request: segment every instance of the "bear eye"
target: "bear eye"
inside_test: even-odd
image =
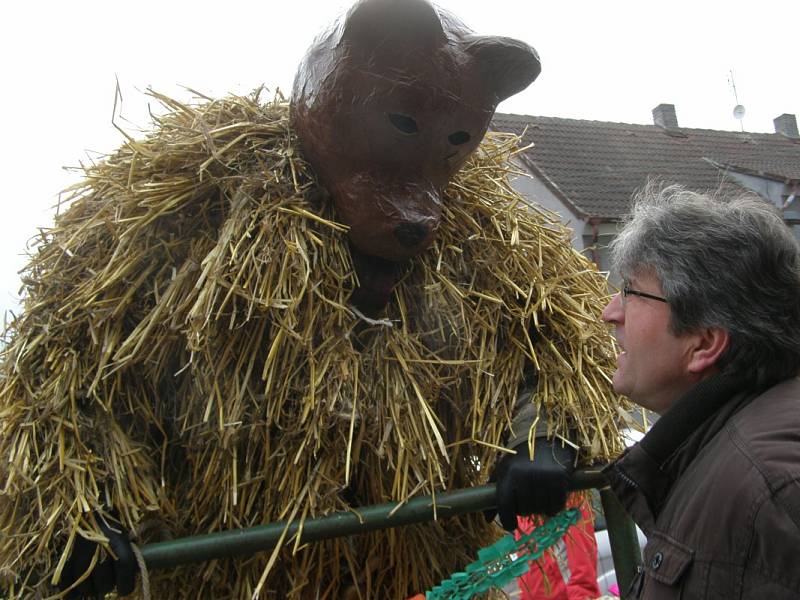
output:
[[[411,135],[419,132],[419,128],[416,121],[412,118],[408,116],[396,113],[388,113],[388,118],[394,127],[403,133]]]
[[[448,138],[449,142],[453,145],[461,145],[468,142],[471,136],[468,132],[464,131],[458,131],[449,135]]]

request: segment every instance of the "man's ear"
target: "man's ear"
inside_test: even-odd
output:
[[[704,373],[715,366],[720,358],[728,348],[730,340],[730,336],[727,330],[717,327],[709,327],[695,334],[696,338],[696,343],[691,352],[688,368],[690,373],[700,375]]]

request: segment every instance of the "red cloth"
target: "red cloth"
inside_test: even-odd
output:
[[[565,538],[567,563],[569,572],[569,581],[565,582],[557,561],[551,553],[547,553],[536,562],[532,562],[530,570],[518,579],[521,600],[593,600],[601,596],[597,583],[597,547],[594,535],[593,514],[587,500],[580,504],[581,519],[567,531]],[[517,538],[531,531],[540,522],[537,518],[519,517],[518,522],[519,528],[515,534]]]

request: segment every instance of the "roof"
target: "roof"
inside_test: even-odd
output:
[[[778,181],[800,183],[800,142],[782,135],[683,128],[667,129],[657,126],[549,117],[503,114],[497,113],[492,122],[492,129],[523,135],[522,145],[534,144],[521,154],[524,164],[580,216],[615,220],[629,210],[631,194],[651,179],[680,184],[697,191],[715,190],[721,187],[737,186],[727,171],[736,171]]]

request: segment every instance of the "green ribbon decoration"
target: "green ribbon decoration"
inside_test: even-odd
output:
[[[529,533],[516,540],[513,535],[505,536],[493,544],[478,550],[478,560],[468,565],[465,571],[455,573],[426,593],[425,600],[468,600],[477,594],[485,592],[492,588],[501,588],[528,571],[530,562],[539,558],[550,547],[559,541],[571,526],[578,522],[581,513],[576,509],[568,509],[551,518]]]

